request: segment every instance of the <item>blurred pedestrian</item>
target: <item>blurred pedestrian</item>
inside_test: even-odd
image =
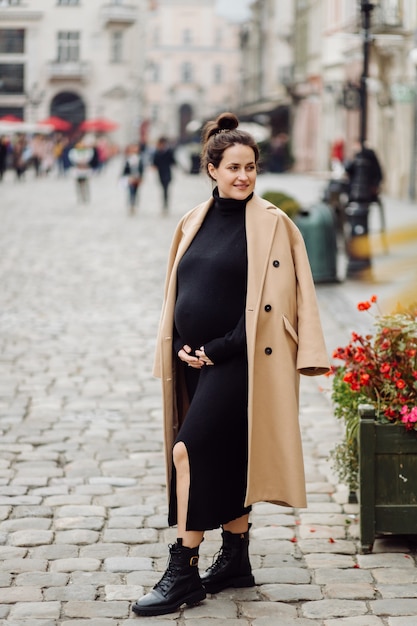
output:
[[[68,153],[68,157],[72,165],[76,184],[76,192],[78,201],[82,203],[88,203],[90,200],[90,190],[89,181],[92,172],[91,163],[94,156],[94,152],[92,147],[88,146],[80,139]]]
[[[168,140],[164,137],[160,137],[157,143],[152,162],[157,169],[159,178],[163,193],[163,211],[167,212],[169,207],[169,188],[172,178],[172,173],[171,169],[176,163],[173,150],[169,145]]]
[[[0,181],[2,181],[7,168],[7,164],[8,152],[9,143],[8,138],[3,134],[0,138]]]
[[[383,180],[383,171],[377,156],[374,150],[361,143],[357,140],[354,145],[354,156],[350,161],[346,162],[344,167],[349,179],[349,200],[354,201],[375,202],[380,203],[380,191]]]
[[[298,418],[300,374],[319,375],[328,371],[329,364],[321,329],[312,275],[302,235],[285,213],[254,193],[260,149],[249,133],[239,130],[236,115],[225,113],[203,127],[202,167],[215,186],[212,198],[199,205],[181,219],[172,241],[154,371],[163,381],[165,447],[169,493],[169,526],[177,525],[177,542],[171,546],[167,570],[151,592],[139,599],[132,608],[136,614],[146,616],[173,613],[184,603],[191,605],[203,600],[207,593],[216,593],[229,587],[251,587],[255,584],[249,557],[249,515],[253,502],[265,501],[291,507],[306,507],[306,496],[301,441]],[[199,547],[205,531],[222,526],[222,546],[216,560],[200,578],[198,568]]]
[[[128,193],[128,201],[129,213],[132,217],[136,211],[138,196],[138,189],[141,184],[144,170],[144,166],[138,144],[131,144],[126,148],[125,155],[125,159],[122,176],[125,180]]]

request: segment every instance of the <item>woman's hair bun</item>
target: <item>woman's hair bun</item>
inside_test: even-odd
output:
[[[238,127],[239,121],[236,115],[230,112],[225,112],[220,114],[216,120],[217,125],[219,130],[233,130]]]
[[[207,122],[203,128],[202,133],[202,140],[204,144],[213,136],[224,131],[228,131],[236,129],[238,126],[239,121],[236,115],[230,112],[224,112],[217,117],[215,121],[211,121]]]

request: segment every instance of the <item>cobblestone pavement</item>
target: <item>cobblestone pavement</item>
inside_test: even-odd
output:
[[[160,388],[151,371],[168,245],[178,217],[208,194],[211,186],[198,177],[176,172],[171,213],[164,217],[160,210],[160,195],[153,170],[146,173],[137,217],[128,218],[123,191],[118,183],[119,163],[92,180],[92,204],[77,206],[73,180],[52,178],[16,183],[10,173],[0,187],[0,304],[0,624],[7,626],[132,626],[142,621],[159,626],[235,626],[412,626],[417,624],[417,571],[414,546],[401,539],[377,539],[373,555],[360,555],[358,549],[357,505],[347,504],[347,489],[336,484],[327,456],[340,435],[340,426],[332,416],[327,379],[303,379],[300,417],[304,443],[309,508],[297,511],[261,503],[254,507],[250,549],[257,587],[247,590],[229,590],[208,598],[202,605],[160,618],[134,618],[130,604],[159,579],[167,560],[167,543],[175,539],[175,530],[166,528],[165,482],[162,453]],[[342,283],[317,287],[329,351],[348,338],[350,327],[363,322],[354,310],[355,299],[375,292],[375,284]],[[318,196],[322,182],[307,177],[266,175],[259,178],[259,191],[271,185],[304,194],[306,202]],[[202,545],[201,567],[207,566],[220,544],[220,531],[210,531]],[[392,280],[378,283],[384,298],[392,294]],[[403,222],[412,222],[415,215],[405,205],[402,209]]]

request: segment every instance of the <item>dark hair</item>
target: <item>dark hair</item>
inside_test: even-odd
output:
[[[259,149],[254,139],[251,134],[245,131],[238,129],[239,120],[235,114],[228,112],[224,112],[218,116],[215,121],[208,121],[204,126],[202,132],[202,140],[201,169],[211,177],[208,171],[208,164],[212,163],[215,168],[218,168],[223,156],[224,151],[228,148],[236,144],[246,145],[252,148],[254,152],[255,164],[259,159]]]

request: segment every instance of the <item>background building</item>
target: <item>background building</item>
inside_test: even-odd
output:
[[[183,140],[187,138],[187,125],[192,121],[203,121],[224,110],[236,110],[239,102],[240,68],[239,39],[239,27],[216,14],[214,0],[161,0],[153,3],[154,9],[149,15],[147,31],[147,60],[145,76],[145,113],[149,123],[149,137],[152,142],[160,135]]]
[[[104,117],[118,122],[119,127],[114,134],[115,140],[126,141],[136,136],[142,119],[144,50],[144,33],[147,3],[142,0],[30,0],[0,0],[0,117],[10,113],[29,122],[35,122],[51,115],[60,117],[76,125],[88,118]]]

